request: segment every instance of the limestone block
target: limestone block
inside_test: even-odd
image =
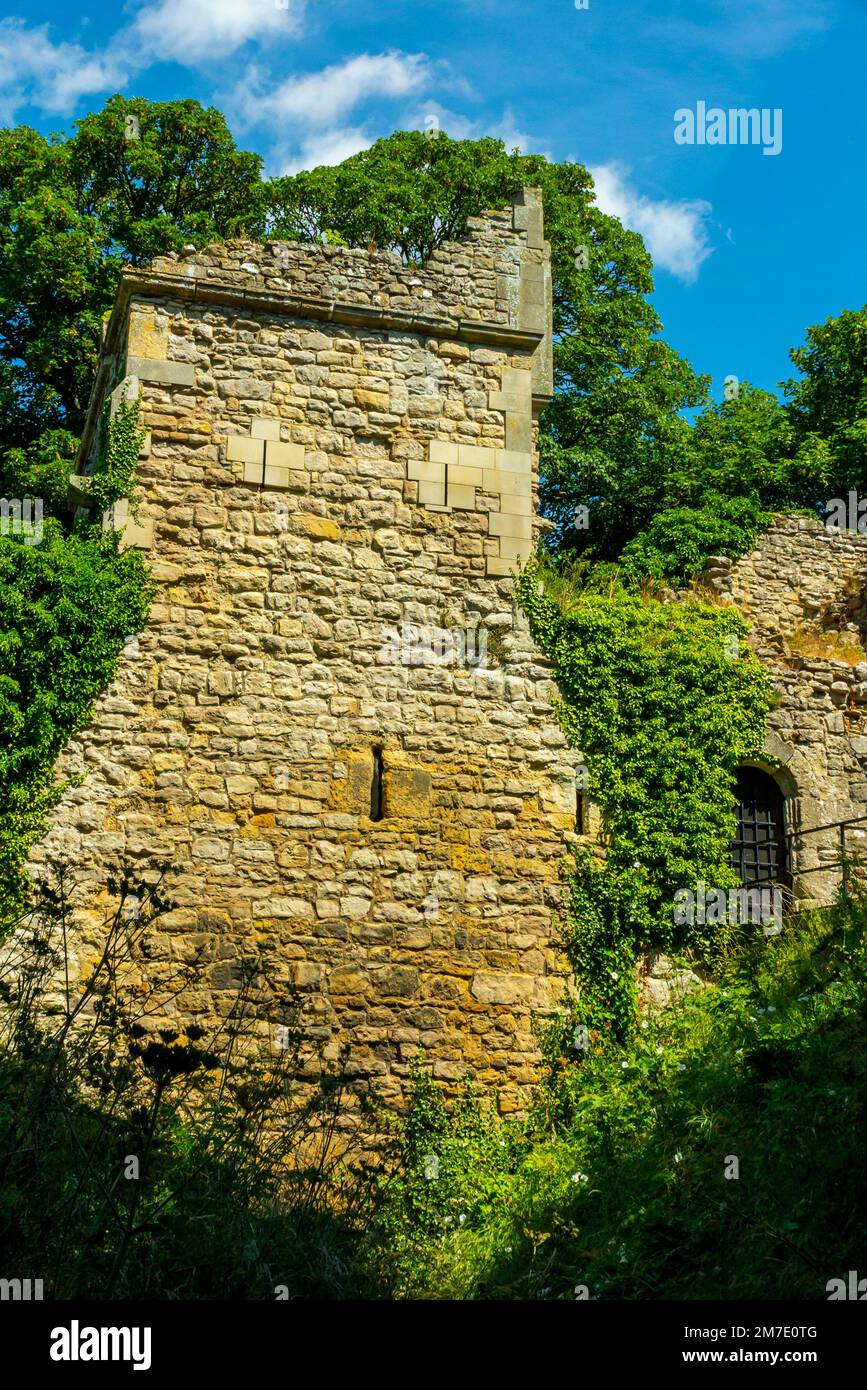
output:
[[[500,552],[501,558],[506,559],[526,561],[532,553],[533,548],[531,542],[524,539],[508,537],[502,537],[500,541]]]
[[[495,451],[490,447],[461,444],[459,448],[459,454],[458,463],[463,466],[480,467],[485,468],[493,465]]]
[[[502,492],[500,498],[500,513],[516,516],[533,516],[532,495],[521,496]]]
[[[244,463],[243,478],[244,483],[257,486],[262,486],[264,478],[264,463]]]
[[[286,469],[300,469],[304,467],[305,461],[305,450],[303,446],[295,443],[284,443],[268,439],[265,445],[265,459],[266,467],[274,466]]]
[[[520,397],[529,409],[532,392],[532,368],[524,368],[504,367],[502,378],[502,390],[507,393],[514,394]]]
[[[491,513],[489,517],[489,531],[492,536],[521,538],[530,541],[532,534],[532,518],[528,516],[521,516],[499,513],[501,514]]]
[[[270,464],[266,462],[264,469],[264,486],[268,488],[285,490],[289,487],[290,481],[290,469]]]
[[[251,423],[251,435],[253,439],[276,441],[280,441],[280,420],[263,417],[255,417]]]
[[[492,577],[509,577],[515,567],[513,560],[503,558],[498,556],[488,556],[486,559],[486,573]]]
[[[442,440],[431,440],[429,448],[429,461],[444,464],[458,464],[458,445]]]
[[[488,402],[490,409],[505,412],[519,413],[525,409],[530,409],[528,404],[520,395],[501,391],[493,391],[489,393]]]
[[[386,808],[389,817],[417,819],[423,822],[430,815],[431,803],[431,774],[426,768],[390,766],[386,763],[387,792]]]
[[[445,478],[442,482],[430,481],[420,482],[418,488],[419,495],[418,499],[420,504],[432,504],[442,506],[446,506],[446,489]]]
[[[127,359],[127,372],[143,381],[162,384],[191,386],[195,384],[195,366],[191,363],[173,362],[130,355]]]
[[[263,467],[265,456],[265,441],[257,439],[253,439],[248,436],[230,435],[227,442],[227,460],[256,464]]]
[[[505,417],[505,434],[506,450],[512,452],[530,453],[532,446],[532,417],[528,415],[507,413]]]
[[[465,484],[476,487],[484,486],[485,470],[480,467],[474,467],[456,464],[448,466],[448,482],[450,487],[454,484]]]
[[[475,487],[457,483],[453,485],[450,479],[447,494],[449,506],[459,509],[470,510],[476,510],[476,494]]]
[[[507,472],[524,473],[532,473],[533,457],[531,450],[518,451],[505,449],[496,451],[496,460],[494,466]]]
[[[158,314],[151,305],[135,304],[131,306],[127,343],[127,352],[133,356],[148,359],[166,359],[168,352],[168,316],[164,313]]]
[[[407,469],[407,475],[410,480],[445,484],[446,478],[446,467],[443,463],[423,460],[410,460]]]

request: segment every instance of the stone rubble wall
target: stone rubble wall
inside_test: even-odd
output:
[[[537,1076],[536,1022],[560,1006],[569,977],[556,937],[562,861],[575,829],[577,752],[567,748],[554,715],[551,674],[513,600],[511,574],[538,537],[536,417],[550,393],[550,270],[538,196],[530,191],[508,211],[473,220],[466,241],[444,247],[418,272],[392,256],[316,246],[229,244],[127,274],[110,324],[78,472],[91,468],[103,398],[138,389],[148,437],[140,467],[137,518],[118,513],[128,542],[145,548],[159,590],[146,631],[130,643],[87,731],[71,743],[61,771],[83,771],[83,785],[67,792],[32,860],[38,872],[66,853],[76,864],[84,928],[74,948],[80,973],[95,950],[107,869],[156,857],[176,862],[168,887],[178,907],[147,935],[141,987],[161,1003],[150,1022],[216,1026],[231,1007],[245,961],[263,966],[262,1043],[271,1048],[281,1004],[297,992],[310,1038],[331,1065],[342,1056],[358,1093],[371,1086],[388,1103],[404,1093],[413,1057],[424,1051],[437,1077],[455,1084],[469,1071],[512,1110]],[[384,765],[384,816],[371,820],[371,787],[379,749]],[[432,640],[452,658],[430,665],[418,650]],[[193,967],[194,981],[171,1000],[179,965]],[[487,644],[487,655],[474,667],[459,656]]]
[[[817,520],[795,516],[778,516],[752,552],[738,560],[714,559],[704,577],[727,602],[733,602],[751,623],[750,645],[771,670],[778,703],[770,711],[765,752],[787,798],[789,829],[801,830],[867,814],[867,655],[859,645],[859,621],[867,591],[867,535],[827,527]],[[840,870],[829,867],[840,860],[839,831],[828,829],[796,840],[792,866],[799,898],[822,903],[833,901],[840,879]],[[867,850],[867,821],[846,831],[847,847],[863,856]],[[840,659],[840,636],[849,646],[849,659]],[[817,654],[803,654],[812,639]]]

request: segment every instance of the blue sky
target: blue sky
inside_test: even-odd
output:
[[[155,0],[71,7],[55,0],[11,1],[11,16],[0,22],[0,121],[63,131],[114,91],[161,100],[190,96],[223,109],[239,143],[264,155],[269,173],[338,160],[397,128],[423,127],[430,116],[455,137],[495,134],[526,151],[585,162],[595,173],[600,204],[645,235],[656,265],[656,303],[668,342],[711,377],[717,399],[729,373],[771,390],[791,371],[787,353],[810,324],[867,302],[867,181],[864,176],[867,0],[590,0],[585,10],[570,0],[374,0]],[[759,145],[675,144],[675,111],[701,102],[710,108],[742,107],[782,111],[782,149],[767,156]]]

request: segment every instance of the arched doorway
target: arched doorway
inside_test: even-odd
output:
[[[736,778],[737,824],[735,836],[730,845],[730,865],[737,870],[744,886],[771,884],[789,886],[790,881],[786,838],[785,799],[779,786],[771,775],[758,767],[746,766],[738,769]]]

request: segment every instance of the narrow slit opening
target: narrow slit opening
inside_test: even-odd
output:
[[[384,774],[383,751],[381,747],[373,747],[373,762],[370,805],[370,820],[379,821],[383,820],[384,804]]]

